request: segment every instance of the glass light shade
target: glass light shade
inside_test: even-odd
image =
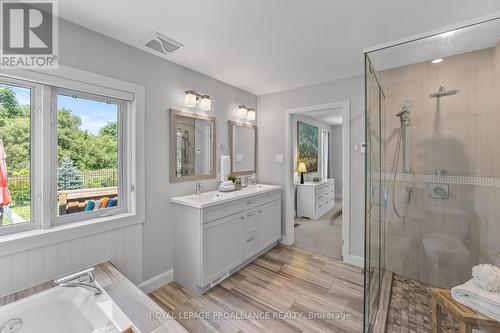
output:
[[[185,94],[185,104],[186,106],[191,108],[196,107],[197,97],[195,93],[191,91],[186,91]]]
[[[256,118],[256,111],[253,109],[249,109],[247,113],[247,116],[248,120],[254,121]]]
[[[239,118],[246,119],[248,116],[248,111],[246,107],[244,106],[239,106]]]
[[[297,170],[295,171],[303,173],[307,172],[306,166],[304,162],[300,162],[298,165]]]
[[[211,109],[211,100],[209,96],[205,95],[201,97],[200,104],[200,109],[203,111],[210,111]]]

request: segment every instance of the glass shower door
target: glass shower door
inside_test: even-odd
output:
[[[366,105],[366,167],[365,242],[365,297],[364,306],[365,310],[364,321],[365,332],[370,332],[375,320],[378,310],[379,300],[383,271],[383,225],[385,198],[385,187],[382,173],[384,160],[382,139],[383,135],[383,118],[384,96],[368,57],[366,57],[365,87]]]

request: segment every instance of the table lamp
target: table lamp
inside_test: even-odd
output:
[[[296,171],[301,173],[301,179],[300,184],[304,184],[304,178],[303,174],[306,172],[307,172],[306,166],[304,162],[299,162],[298,167]]]

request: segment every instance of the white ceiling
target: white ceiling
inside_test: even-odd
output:
[[[326,124],[331,125],[339,125],[343,123],[343,109],[344,108],[341,107],[333,109],[328,109],[317,111],[313,111],[305,113],[304,115],[315,119]]]
[[[156,31],[182,43],[185,47],[167,56],[169,60],[218,79],[258,95],[329,81],[363,73],[362,50],[368,47],[494,12],[500,11],[500,1],[494,0],[261,0],[59,0],[59,14],[63,18],[139,48],[143,48],[141,41],[147,34]]]

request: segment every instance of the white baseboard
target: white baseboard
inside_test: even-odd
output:
[[[174,271],[172,268],[171,270],[164,272],[145,281],[139,285],[139,287],[143,292],[147,294],[173,281],[174,279]]]
[[[364,258],[362,257],[357,256],[353,255],[348,255],[343,257],[343,261],[349,264],[351,264],[360,267],[364,267]]]

